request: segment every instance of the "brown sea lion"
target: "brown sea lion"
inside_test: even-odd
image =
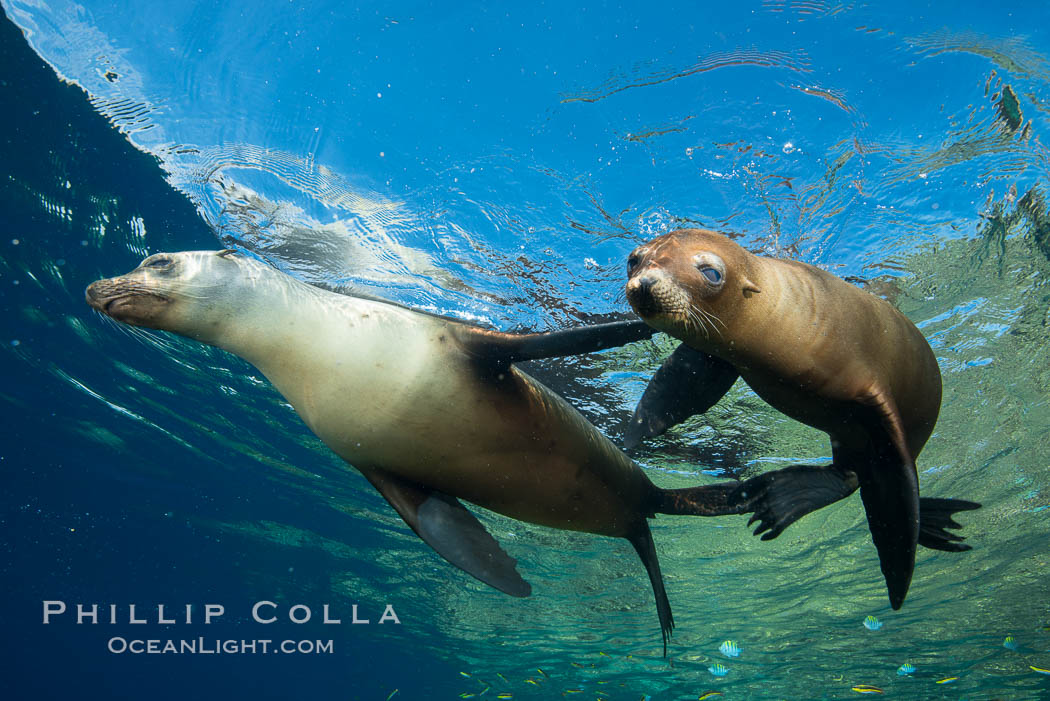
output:
[[[634,547],[647,570],[656,598],[665,651],[673,621],[647,519],[658,512],[702,515],[724,512],[733,484],[664,491],[563,399],[512,365],[515,361],[591,352],[653,335],[642,321],[621,322],[543,334],[503,334],[374,299],[341,295],[315,288],[234,251],[156,254],[125,276],[94,282],[85,293],[90,305],[120,322],[170,331],[228,350],[256,366],[288,400],[312,431],[371,482],[418,535],[445,559],[488,585],[514,596],[527,596],[532,589],[518,574],[514,562],[458,498],[517,519],[546,526],[626,538]]]
[[[834,463],[830,466],[793,466],[748,479],[730,498],[729,507],[752,509],[764,539],[774,538],[802,515],[850,495],[859,487],[893,608],[901,607],[912,577],[917,543],[943,550],[966,550],[961,537],[946,530],[960,526],[951,519],[952,512],[979,507],[975,502],[919,498],[915,461],[934,428],[941,401],[941,379],[936,358],[921,332],[892,305],[818,268],[796,261],[755,256],[724,236],[708,230],[682,229],[663,235],[636,248],[628,260],[627,298],[635,311],[652,326],[685,341],[654,378],[632,422],[628,443],[653,435],[693,413],[706,410],[726,392],[738,375],[764,400],[788,416],[826,432],[831,438]]]

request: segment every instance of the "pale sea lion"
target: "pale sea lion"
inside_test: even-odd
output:
[[[371,482],[418,535],[445,559],[483,582],[513,596],[527,596],[532,589],[518,574],[514,562],[458,498],[517,519],[544,526],[626,538],[640,556],[653,586],[665,649],[673,621],[647,519],[658,512],[701,515],[724,512],[731,485],[666,491],[655,486],[642,470],[560,397],[515,367],[514,361],[590,352],[653,335],[642,321],[621,322],[543,334],[511,334],[492,331],[378,300],[337,294],[312,287],[234,251],[154,254],[128,275],[94,282],[85,292],[89,305],[120,322],[174,332],[232,352],[256,366],[288,400],[312,431]]]
[[[708,230],[684,229],[668,233],[636,248],[628,260],[627,298],[635,311],[652,326],[684,341],[655,376],[640,404],[626,438],[629,446],[715,404],[739,376],[764,400],[788,416],[826,432],[832,440],[832,466],[795,465],[747,480],[729,499],[727,510],[745,507],[765,539],[774,538],[799,517],[849,495],[859,487],[893,608],[901,607],[912,577],[917,544],[952,552],[970,549],[945,529],[961,527],[950,518],[954,511],[979,508],[975,502],[947,499],[919,499],[915,461],[934,428],[940,407],[941,379],[936,358],[921,332],[892,305],[813,266],[796,261],[755,256],[726,237]]]

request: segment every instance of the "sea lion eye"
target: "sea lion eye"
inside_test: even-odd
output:
[[[167,256],[161,255],[156,255],[146,260],[141,266],[144,267],[159,270],[170,268],[173,264],[173,259]]]
[[[726,268],[725,264],[720,257],[709,251],[702,251],[693,257],[692,262],[695,268],[703,277],[705,283],[711,287],[713,291],[720,289],[725,281],[725,274]]]
[[[714,267],[704,267],[700,271],[709,282],[713,284],[719,284],[722,279],[722,273]]]
[[[631,254],[627,260],[627,267],[628,273],[635,267],[636,267],[639,261],[639,256],[636,254]]]

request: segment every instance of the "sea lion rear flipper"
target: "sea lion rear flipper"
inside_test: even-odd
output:
[[[858,487],[857,477],[852,471],[840,470],[833,466],[793,465],[779,470],[767,472],[743,482],[729,497],[729,503],[748,506],[745,510],[755,512],[747,524],[759,523],[753,535],[761,535],[763,541],[776,538],[783,530],[803,516],[851,495]]]
[[[763,540],[771,540],[777,537],[790,525],[805,515],[850,495],[859,487],[855,473],[832,466],[793,465],[783,469],[765,473],[742,483],[727,495],[722,513],[738,513],[755,512],[747,524],[759,523],[753,535],[761,535]],[[941,498],[919,498],[919,529],[918,544],[927,548],[950,552],[962,552],[972,549],[969,545],[962,544],[963,536],[947,531],[963,527],[951,518],[954,512],[972,510],[982,507],[979,503],[959,499]]]
[[[948,552],[960,552],[970,550],[971,546],[962,544],[963,536],[948,532],[948,528],[957,529],[963,527],[952,518],[953,513],[957,511],[973,510],[982,507],[979,503],[964,500],[945,498],[920,498],[920,518],[918,544],[925,547]]]
[[[674,626],[673,616],[664,585],[653,538],[647,523],[643,521],[633,534],[627,537],[639,556],[648,574],[654,592],[663,641],[663,655],[667,656],[667,643]]]
[[[642,440],[656,436],[691,416],[705,412],[726,394],[739,375],[737,369],[728,362],[702,352],[682,343],[664,362],[651,379],[629,423],[624,439],[624,448],[629,449],[638,445]]]
[[[457,335],[467,352],[474,356],[499,365],[509,365],[515,362],[590,353],[652,337],[657,331],[641,320],[629,320],[586,326],[550,332],[521,334],[500,332],[469,327],[459,328]]]
[[[484,583],[512,596],[525,597],[531,593],[531,587],[516,570],[516,560],[510,557],[479,521],[455,498],[378,470],[360,470],[392,506],[417,535],[447,561]]]

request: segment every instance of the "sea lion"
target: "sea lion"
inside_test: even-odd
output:
[[[641,321],[621,322],[543,334],[511,334],[492,331],[374,299],[336,294],[307,285],[252,258],[229,251],[153,254],[127,275],[95,282],[86,289],[86,301],[97,310],[123,323],[170,331],[231,351],[256,366],[285,397],[315,434],[377,488],[409,526],[443,558],[485,583],[513,596],[527,596],[532,589],[516,570],[515,564],[458,498],[529,523],[628,539],[640,556],[653,586],[665,649],[673,621],[647,519],[658,512],[702,515],[724,512],[731,485],[666,491],[655,486],[638,466],[564,400],[514,366],[515,361],[588,352],[651,336],[655,332]]]
[[[658,372],[640,404],[627,437],[632,444],[714,404],[739,376],[764,400],[788,416],[826,432],[832,440],[832,466],[793,466],[748,479],[729,499],[728,507],[752,509],[764,539],[774,538],[799,517],[845,497],[859,488],[894,610],[901,606],[911,581],[917,544],[952,552],[968,549],[948,528],[961,527],[950,518],[954,511],[978,508],[979,504],[960,500],[919,498],[915,461],[934,428],[941,401],[941,378],[936,358],[919,329],[892,305],[818,268],[797,261],[756,256],[724,236],[709,230],[685,229],[670,232],[636,248],[628,258],[627,298],[634,309],[649,325],[685,341]]]

